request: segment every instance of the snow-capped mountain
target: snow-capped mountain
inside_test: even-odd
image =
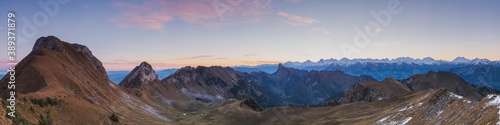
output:
[[[464,57],[458,57],[456,58],[452,61],[451,62],[456,64],[465,63],[470,63],[471,61],[471,60]]]
[[[477,69],[486,66],[495,69],[500,69],[500,61],[491,61],[487,59],[482,59],[478,58],[472,59],[468,59],[464,57],[458,57],[451,61],[441,60],[436,60],[430,57],[416,59],[408,57],[400,57],[393,59],[351,59],[345,58],[339,59],[322,59],[316,62],[309,60],[302,62],[295,62],[289,61],[283,64],[284,66],[303,70],[315,70],[319,71],[323,70],[332,71],[341,71],[347,74],[356,76],[367,75],[371,76],[378,80],[382,80],[387,78],[402,79],[407,78],[413,75],[426,73],[430,71],[449,71],[456,73],[462,77],[468,82],[474,85],[492,87],[496,89],[500,89],[500,86],[496,85],[500,81],[493,77],[491,72],[495,72],[495,70],[465,70],[468,69]],[[277,64],[264,64],[266,65],[250,66],[244,66],[232,67],[236,70],[249,73],[256,71],[261,71],[269,73],[272,73],[276,71],[278,66]],[[484,77],[471,77],[473,76],[486,76]]]
[[[400,57],[399,58],[391,59],[383,58],[385,59],[374,59],[368,58],[364,59],[358,58],[353,59],[343,58],[339,60],[331,58],[329,59],[320,59],[319,61],[315,62],[308,60],[304,62],[293,62],[289,61],[283,64],[286,66],[293,67],[298,67],[319,66],[332,65],[332,64],[336,65],[347,66],[355,64],[379,63],[388,63],[401,64],[405,63],[409,64],[428,65],[451,64],[499,64],[500,62],[500,61],[491,61],[487,59],[483,59],[477,58],[471,60],[463,57],[458,57],[456,58],[452,61],[440,60],[436,60],[430,57],[426,57],[421,59],[420,58]]]

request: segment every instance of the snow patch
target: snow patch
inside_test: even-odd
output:
[[[423,104],[421,101],[419,104],[418,102],[418,106],[422,106]]]
[[[487,102],[486,105],[487,107],[492,106],[497,106],[498,112],[497,112],[499,116],[497,123],[497,125],[500,125],[500,97],[499,95],[495,95],[491,94],[493,95],[488,95],[486,98],[491,100]]]
[[[116,84],[109,82],[108,82],[110,86],[114,89],[116,89],[116,87],[114,85]]]
[[[500,106],[500,97],[497,95],[488,95],[487,98],[490,99],[491,99],[487,104],[487,106]]]
[[[383,98],[382,97],[378,97],[377,100],[382,100]]]
[[[118,93],[124,98],[122,99],[126,99],[124,100],[128,102],[127,104],[135,104],[132,100],[132,98],[126,94],[122,92]]]
[[[217,94],[216,98],[221,100],[224,99],[222,96],[218,95]]]
[[[135,103],[133,100],[133,98],[122,92],[119,93],[127,103],[126,104],[132,107],[138,106],[144,111],[152,115],[156,116],[156,117],[166,121],[170,121],[170,119],[158,113],[158,111],[154,109],[154,108],[149,105],[145,104],[141,102],[139,102],[140,104]]]
[[[438,116],[443,113],[443,110],[442,110],[438,112],[436,116]]]
[[[385,121],[390,117],[388,116],[383,118],[377,121],[380,123],[383,123]]]
[[[403,111],[408,110],[413,108],[413,105],[409,104],[410,105],[407,105],[403,108],[399,110],[400,112]]]
[[[172,106],[173,105],[173,101],[168,99],[163,98],[163,101],[170,106]]]
[[[413,117],[409,117],[405,119],[398,125],[405,125],[409,123],[409,122],[412,118]]]
[[[181,92],[186,95],[191,97],[192,98],[199,99],[203,99],[210,100],[210,103],[215,102],[215,101],[224,99],[221,95],[217,95],[213,96],[207,94],[197,93],[193,93],[189,91],[185,88],[181,88]]]
[[[463,99],[463,96],[457,95],[451,92],[450,91],[451,95],[450,93],[451,96],[459,99]]]
[[[166,121],[170,121],[170,119],[158,113],[159,112],[152,107],[146,104],[145,104],[141,106],[140,107],[146,111],[147,112],[148,112],[153,115],[156,116],[156,117]]]

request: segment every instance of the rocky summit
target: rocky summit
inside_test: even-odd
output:
[[[135,88],[139,87],[143,84],[154,81],[154,80],[158,80],[157,74],[155,72],[151,66],[151,65],[146,62],[142,62],[139,66],[135,67],[130,73],[130,74],[125,77],[119,84],[120,85],[129,88]]]

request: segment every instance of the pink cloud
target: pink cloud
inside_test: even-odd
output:
[[[8,60],[6,59],[0,59],[0,69],[6,69],[10,67],[7,65]]]
[[[17,62],[10,61],[10,60],[6,58],[2,58],[1,60],[0,58],[0,69],[10,69],[8,68],[12,67],[16,65],[9,65],[6,63],[10,63],[14,64]],[[18,60],[16,61],[21,61],[19,60]]]
[[[325,34],[330,34],[331,32],[331,30],[324,28],[320,28],[316,27],[312,29],[313,32],[317,32]]]
[[[121,17],[112,19],[112,20],[117,26],[122,27],[128,28],[135,27],[142,29],[159,29],[163,28],[165,24],[163,23],[173,20],[173,18],[167,15],[160,15],[156,13],[151,13],[146,15],[142,15],[134,12],[130,12],[123,15]]]
[[[189,57],[177,58],[173,60],[188,60],[197,59],[204,58],[215,57],[211,55],[200,55],[198,56],[193,56]]]
[[[197,1],[193,0],[173,1],[166,1],[155,0],[151,1],[146,1],[139,4],[135,4],[120,2],[115,2],[112,6],[123,10],[122,14],[111,19],[117,26],[127,28],[156,29],[162,29],[170,22],[174,20],[180,20],[187,23],[194,24],[198,24],[205,27],[219,27],[224,25],[228,25],[246,23],[255,23],[260,22],[260,18],[267,13],[270,7],[270,0],[258,0],[248,1],[244,0],[235,2],[228,2],[225,0],[205,0]]]
[[[298,3],[302,1],[303,0],[284,0],[287,2]]]
[[[320,22],[317,20],[312,18],[304,17],[292,14],[285,12],[278,12],[277,15],[284,18],[285,20],[282,21],[282,23],[294,26],[299,26],[306,25]]]
[[[113,70],[130,70],[134,68],[140,64],[140,63],[144,61],[140,60],[130,60],[118,59],[114,59],[116,60],[104,61],[103,60],[103,65],[108,71]],[[158,70],[170,68],[177,68],[185,66],[186,65],[180,64],[174,64],[158,62],[154,62],[146,61],[156,70]]]
[[[242,65],[253,65],[268,64],[274,64],[281,63],[281,61],[277,61],[263,60],[247,60],[243,61],[240,62],[245,63]]]

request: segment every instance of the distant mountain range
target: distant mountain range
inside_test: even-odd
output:
[[[400,80],[404,79],[416,74],[422,74],[431,71],[446,71],[458,74],[461,77],[466,81],[477,87],[490,87],[500,91],[500,61],[491,61],[487,59],[467,59],[463,57],[456,57],[453,61],[435,60],[429,57],[421,59],[415,59],[407,57],[402,57],[394,59],[350,59],[344,58],[339,60],[333,59],[322,59],[317,62],[313,62],[309,60],[304,62],[287,62],[282,65],[287,67],[309,71],[313,70],[320,71],[341,71],[347,74],[355,76],[360,76],[364,75],[371,76],[379,81],[389,78]],[[236,66],[230,67],[235,70],[248,73],[257,72],[265,72],[270,74],[275,72],[278,70],[279,64],[262,64],[264,65],[250,66]],[[108,71],[107,73],[111,80],[118,84],[128,73],[128,71]],[[165,69],[157,72],[159,78],[164,78],[174,73],[178,69]]]
[[[343,58],[339,60],[335,59],[322,59],[316,62],[310,61],[310,60],[303,62],[289,62],[283,63],[283,66],[298,69],[310,71],[313,70],[320,71],[324,70],[329,71],[341,71],[347,74],[357,76],[367,75],[372,77],[379,81],[388,78],[393,78],[399,80],[409,77],[416,74],[422,74],[431,71],[449,71],[457,74],[468,82],[479,87],[485,86],[494,88],[500,91],[500,61],[491,61],[487,59],[467,59],[463,57],[456,57],[453,61],[435,60],[429,57],[421,59],[415,59],[407,57],[401,57],[394,59],[351,59]],[[265,72],[270,74],[276,72],[278,68],[278,64],[262,64],[264,65],[250,66],[236,66],[230,67],[235,70],[248,73],[255,72]],[[118,84],[130,71],[108,71],[107,73],[111,80]],[[164,78],[174,73],[178,69],[174,68],[170,69],[161,70],[157,72],[159,78]]]
[[[500,65],[500,61],[491,61],[487,59],[483,59],[477,58],[471,60],[463,57],[458,57],[451,61],[440,60],[436,60],[430,57],[428,57],[421,59],[416,59],[408,57],[400,57],[395,59],[369,59],[371,58],[363,59],[353,59],[343,58],[339,60],[331,58],[332,59],[320,59],[319,61],[315,62],[308,60],[304,62],[295,62],[289,61],[282,64],[285,66],[299,69],[310,70],[323,70],[330,66],[335,66],[348,67],[354,65],[359,65],[380,64],[393,64],[400,65],[404,64],[411,65],[454,65],[458,66],[473,65],[496,65],[496,66]],[[244,72],[261,71],[270,73],[275,72],[278,64],[262,64],[264,65],[250,66],[234,66],[233,68]]]
[[[441,67],[450,68],[445,71],[428,71],[424,73],[411,72],[412,75],[398,79],[390,78],[378,80],[369,75],[351,75],[340,70],[307,70],[290,67],[283,64],[260,65],[262,69],[270,70],[272,66],[276,70],[271,73],[263,72],[258,66],[239,68],[241,70],[260,69],[249,73],[238,71],[237,67],[203,66],[194,67],[188,66],[179,69],[162,79],[149,63],[142,62],[124,76],[117,84],[113,82],[101,63],[86,46],[62,41],[54,36],[38,38],[31,52],[16,65],[16,117],[7,117],[8,109],[0,110],[0,124],[171,124],[481,124],[500,123],[500,96],[498,91],[488,87],[480,87],[470,84],[465,77],[485,86],[496,86],[491,81],[498,81],[496,62],[489,61],[449,64],[428,63],[430,59],[423,59],[425,63],[358,63],[345,65],[345,71],[366,71],[361,73],[380,73],[395,74],[399,72],[413,71],[411,66],[417,66],[418,72],[423,72],[426,68]],[[0,100],[3,107],[9,105],[9,77],[4,76],[0,81]],[[328,67],[341,66],[340,64],[324,64]],[[457,62],[468,62],[459,58]],[[385,72],[373,72],[380,70]]]
[[[351,59],[343,58],[339,60],[335,59],[322,59],[316,62],[308,60],[304,62],[287,62],[283,64],[284,66],[303,70],[315,70],[320,71],[324,70],[329,71],[341,71],[347,74],[357,76],[367,75],[372,77],[379,81],[388,78],[393,78],[399,80],[409,77],[416,74],[422,74],[431,71],[447,71],[456,73],[470,83],[478,87],[485,86],[494,88],[500,91],[500,61],[491,61],[487,59],[467,59],[463,57],[456,57],[453,61],[437,60],[428,57],[421,59],[415,59],[407,57],[401,57],[394,59]],[[259,71],[270,73],[277,71],[278,64],[263,64],[265,65],[249,66],[238,66],[232,67],[236,70],[249,73]]]

